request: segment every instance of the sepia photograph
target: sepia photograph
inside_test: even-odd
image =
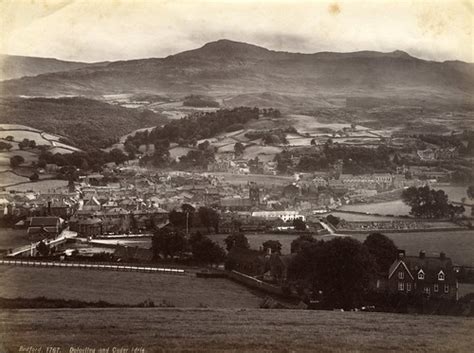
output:
[[[259,352],[386,353],[392,352],[469,353],[474,349],[474,0],[0,0],[0,353],[221,353]]]

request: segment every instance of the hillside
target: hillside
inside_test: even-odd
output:
[[[27,76],[34,76],[47,73],[67,71],[87,66],[92,64],[80,62],[65,61],[52,58],[31,57],[11,55],[0,55],[0,80],[6,80],[15,79]]]
[[[474,91],[474,64],[459,62],[435,62],[422,60],[400,51],[385,53],[365,51],[353,53],[335,53],[325,52],[310,54],[279,52],[248,44],[224,40],[207,43],[201,48],[184,52],[164,58],[157,58],[114,62],[106,65],[81,68],[76,70],[6,81],[1,84],[3,95],[36,95],[45,96],[68,95],[84,95],[95,96],[109,94],[138,92],[160,94],[164,93],[199,94],[230,96],[255,92],[269,92],[307,97],[332,98],[363,97],[394,97],[427,101],[439,100],[439,96],[451,102],[467,102],[471,104]]]
[[[101,347],[143,347],[143,351],[150,352],[335,352],[343,353],[348,352],[472,352],[474,322],[472,318],[441,316],[424,316],[377,313],[294,310],[183,308],[145,308],[141,309],[110,308],[106,309],[57,309],[3,310],[0,314],[0,341],[7,352],[17,352],[19,346],[25,343],[35,346],[61,346],[65,352],[69,350],[72,336],[75,347],[89,347],[97,349]]]
[[[159,114],[146,110],[130,109],[91,99],[76,97],[67,98],[0,98],[0,124],[18,124],[25,125],[51,133],[63,136],[75,146],[84,150],[106,147],[116,141],[123,135],[135,129],[158,125],[167,120]]]

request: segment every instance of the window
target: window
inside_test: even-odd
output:
[[[404,273],[405,272],[401,271],[399,272],[398,273],[398,278],[400,279],[404,279]]]
[[[424,274],[423,270],[420,270],[418,273],[418,279],[420,280],[424,280],[425,278],[425,272]]]
[[[449,286],[447,283],[444,287],[444,291],[445,293],[449,293]]]
[[[404,291],[404,283],[402,282],[398,282],[398,290],[400,291]]]
[[[424,293],[429,294],[431,293],[431,291],[429,287],[425,287],[424,289]]]
[[[445,279],[445,275],[443,271],[440,271],[438,275],[438,280],[440,281],[444,281]]]
[[[438,284],[434,284],[434,292],[438,292],[439,288],[438,289]]]
[[[411,291],[411,283],[407,283],[406,286],[407,291]]]

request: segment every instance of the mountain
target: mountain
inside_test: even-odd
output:
[[[10,55],[0,55],[0,80],[4,80],[15,79],[28,76],[34,76],[47,73],[67,71],[87,66],[92,64],[80,62],[65,61],[49,58],[34,57]]]
[[[50,73],[37,76],[0,82],[2,95],[56,96],[61,95],[80,95],[94,97],[116,93],[185,94],[206,94],[212,96],[232,96],[252,93],[271,92],[285,95],[336,98],[359,97],[394,97],[435,101],[446,100],[471,102],[474,91],[474,64],[459,62],[438,62],[422,60],[401,51],[385,53],[366,51],[347,53],[322,52],[313,54],[306,54],[275,51],[249,44],[225,40],[207,43],[201,48],[162,58],[156,58],[113,62],[98,66],[85,66],[71,71]]]

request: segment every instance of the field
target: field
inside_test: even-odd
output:
[[[135,305],[149,299],[158,304],[164,300],[177,307],[199,307],[203,306],[215,308],[258,308],[262,299],[244,287],[225,279],[209,279],[197,278],[193,272],[182,275],[152,274],[148,273],[87,270],[52,268],[44,268],[0,266],[0,297],[7,298],[14,298],[18,297],[31,298],[42,296],[52,299],[76,299],[86,301],[95,301],[102,300],[116,304],[128,304]]]
[[[18,352],[18,346],[60,346],[63,352],[69,352],[70,347],[88,347],[97,349],[101,347],[119,347],[127,348],[142,347],[145,352],[288,352],[367,352],[371,353],[380,352],[471,352],[474,345],[474,318],[423,316],[375,313],[253,309],[249,310],[223,309],[177,309],[173,308],[119,309],[104,309],[6,310],[0,313],[0,338],[5,352]]]
[[[349,205],[345,205],[340,208],[342,210],[359,212],[376,213],[384,215],[390,214],[395,216],[400,215],[409,215],[410,207],[405,204],[402,200],[396,200],[392,201],[378,203],[358,204]]]
[[[28,191],[33,190],[36,192],[44,192],[42,193],[52,192],[52,190],[65,187],[69,184],[67,180],[61,180],[46,180],[28,183],[22,184],[15,186],[7,187],[5,188],[9,191],[13,190],[18,191]]]
[[[25,177],[20,176],[11,172],[12,171],[3,171],[1,172],[0,173],[0,187],[2,186],[9,185],[22,182],[26,182],[30,180],[29,179]],[[1,160],[1,155],[0,157],[0,162]]]
[[[12,229],[0,228],[0,250],[4,249],[8,249],[17,247],[30,244],[31,242],[27,239],[26,229]]]

